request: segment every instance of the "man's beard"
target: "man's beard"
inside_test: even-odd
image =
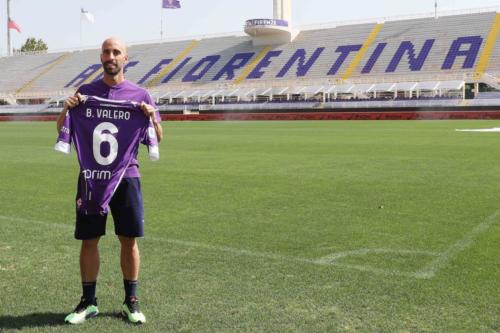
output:
[[[116,63],[111,62],[113,61],[108,61],[110,62],[103,63],[103,69],[106,74],[111,75],[115,75],[121,72],[121,67]],[[113,64],[115,66],[112,68],[108,68],[107,65],[109,64]]]

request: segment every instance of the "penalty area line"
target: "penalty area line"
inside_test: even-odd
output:
[[[413,255],[427,255],[434,256],[439,255],[433,252],[390,249],[362,249],[350,251],[334,253],[322,258],[316,259],[312,259],[289,256],[266,252],[262,252],[223,246],[210,245],[205,243],[152,236],[145,236],[142,241],[148,242],[149,241],[160,242],[194,248],[204,249],[231,254],[237,256],[246,256],[256,258],[268,259],[285,262],[292,262],[301,263],[318,266],[330,266],[359,271],[383,275],[396,276],[414,278],[421,278],[417,273],[379,268],[366,265],[359,265],[340,263],[336,260],[353,255],[365,255],[373,253],[389,253]],[[9,220],[9,221],[35,224],[69,230],[74,229],[73,225],[13,217],[0,215],[0,220]]]
[[[224,246],[218,246],[197,242],[163,238],[159,237],[147,237],[145,240],[149,239],[155,241],[163,242],[190,247],[228,253],[238,256],[247,256],[257,258],[270,259],[285,262],[298,262],[318,266],[335,266],[341,268],[354,270],[385,275],[417,278],[416,274],[412,272],[403,272],[396,270],[392,270],[372,267],[370,266],[340,263],[333,260],[324,260],[324,258],[316,259],[312,259],[288,256],[272,253],[247,250]],[[385,249],[375,249],[372,251],[369,249],[363,249],[358,251],[348,251],[353,255],[357,254],[382,253],[389,253],[424,254],[420,251],[395,250]],[[344,252],[338,254],[338,259],[347,257]],[[423,252],[427,255],[436,255],[435,253]],[[335,253],[331,256],[335,257]]]
[[[496,222],[497,222],[500,216],[500,208],[476,226],[461,239],[451,246],[414,275],[418,278],[427,279],[434,277],[437,273],[440,270],[448,264],[453,258],[473,244],[478,237],[483,234]]]

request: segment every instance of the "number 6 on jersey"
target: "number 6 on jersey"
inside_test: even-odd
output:
[[[93,154],[96,161],[98,163],[105,166],[110,165],[116,159],[118,152],[118,143],[116,139],[113,134],[118,133],[118,128],[113,124],[109,122],[104,122],[96,126],[93,132]],[[110,146],[110,150],[109,155],[105,157],[101,155],[101,146],[103,142],[108,142]],[[106,131],[110,133],[106,133]]]

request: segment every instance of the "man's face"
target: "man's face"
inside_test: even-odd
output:
[[[111,75],[116,75],[121,72],[125,63],[128,61],[128,57],[126,49],[124,45],[118,41],[112,39],[104,42],[102,46],[101,61],[104,70],[106,74]]]

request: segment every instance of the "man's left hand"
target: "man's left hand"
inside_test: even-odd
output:
[[[154,119],[154,114],[157,110],[151,105],[148,104],[144,102],[143,101],[140,105],[141,110],[143,111],[146,117],[153,117]]]
[[[158,142],[162,141],[163,135],[163,130],[161,125],[155,116],[155,112],[157,111],[153,106],[148,104],[144,102],[143,101],[140,105],[141,110],[143,111],[146,116],[146,117],[150,118],[154,126],[154,127],[157,137]]]

